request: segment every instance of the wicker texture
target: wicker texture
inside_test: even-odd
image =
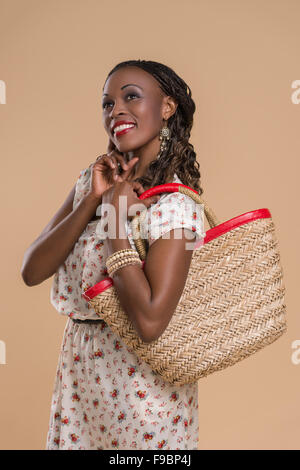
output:
[[[194,250],[186,283],[177,307],[164,333],[155,342],[143,343],[128,317],[121,307],[115,288],[111,286],[88,302],[94,310],[129,347],[158,374],[165,380],[175,385],[192,383],[203,377],[232,365],[251,355],[280,337],[287,329],[285,295],[282,269],[274,225],[271,218],[260,218],[239,226],[213,239],[198,249]],[[210,227],[218,225],[216,217],[201,198]],[[141,258],[145,258],[145,243],[138,238],[135,243]]]

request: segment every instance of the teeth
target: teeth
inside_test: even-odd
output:
[[[134,124],[126,124],[118,126],[114,129],[114,133],[118,132],[124,129],[134,127]]]

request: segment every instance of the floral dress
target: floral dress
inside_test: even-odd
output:
[[[167,382],[136,356],[133,350],[126,346],[102,319],[96,323],[75,323],[72,319],[100,319],[81,295],[86,289],[108,276],[105,265],[106,257],[104,239],[99,238],[102,228],[102,218],[89,222],[63,264],[58,269],[54,276],[50,297],[51,303],[59,313],[68,317],[63,336],[52,396],[46,450],[131,450],[190,450],[198,448],[198,383],[175,386]],[[187,196],[177,193],[164,193],[158,202],[151,205],[144,220],[144,230],[151,245],[158,238],[174,228],[186,227],[195,233],[200,245],[205,236],[204,227],[203,206],[195,203]],[[91,167],[81,171],[77,181],[73,206],[74,210],[90,187]],[[130,223],[127,221],[126,229],[131,247],[135,249]],[[181,182],[175,172],[174,182]]]

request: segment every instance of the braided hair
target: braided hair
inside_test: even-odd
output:
[[[167,124],[170,130],[170,139],[167,143],[166,149],[162,153],[160,157],[151,161],[146,170],[145,174],[135,180],[142,184],[145,190],[151,187],[166,183],[173,182],[175,172],[182,182],[182,183],[194,189],[201,195],[204,191],[200,186],[200,179],[199,164],[196,159],[196,155],[193,145],[189,142],[190,134],[193,123],[193,117],[196,107],[191,95],[191,90],[184,80],[177,75],[170,67],[155,61],[139,60],[129,60],[117,64],[109,73],[105,82],[114,72],[123,67],[132,66],[139,67],[152,75],[157,81],[161,89],[166,96],[171,96],[177,104],[177,108],[175,112],[169,119]]]

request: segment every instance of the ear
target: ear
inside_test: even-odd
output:
[[[178,104],[174,98],[170,96],[165,96],[163,99],[162,111],[162,115],[163,119],[168,120],[176,111]]]

